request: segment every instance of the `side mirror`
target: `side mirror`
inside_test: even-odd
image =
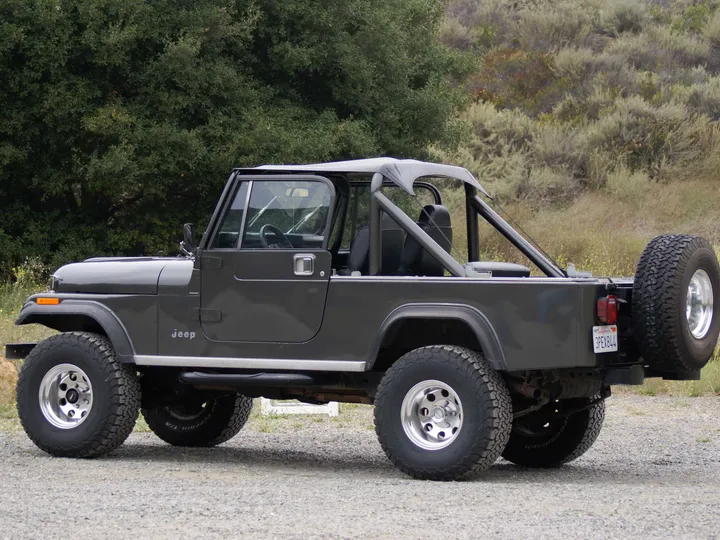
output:
[[[184,255],[188,257],[192,257],[195,253],[197,249],[194,237],[193,224],[189,223],[185,223],[183,227],[183,240],[180,244],[180,250]]]

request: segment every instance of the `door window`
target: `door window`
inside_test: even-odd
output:
[[[246,248],[273,249],[296,249],[325,248],[333,194],[332,186],[320,181],[276,181],[254,181],[252,186],[241,247]]]
[[[222,222],[211,245],[211,249],[233,249],[237,248],[242,224],[247,195],[248,184],[244,181],[240,186],[235,197]]]

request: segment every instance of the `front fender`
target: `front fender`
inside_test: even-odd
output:
[[[37,305],[32,296],[23,307],[15,323],[16,325],[39,324],[62,332],[75,331],[102,331],[111,342],[118,358],[121,362],[128,363],[134,362],[135,350],[125,327],[109,308],[98,302],[92,300],[64,298],[58,305]]]
[[[386,332],[399,320],[411,318],[420,319],[453,319],[462,321],[472,330],[481,346],[487,360],[495,370],[507,370],[507,365],[503,349],[495,329],[485,315],[477,309],[469,305],[448,303],[438,304],[406,304],[397,308],[388,315],[381,325],[374,348],[372,359],[373,365]],[[370,364],[367,369],[373,369]]]

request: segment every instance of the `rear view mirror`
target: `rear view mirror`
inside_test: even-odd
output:
[[[197,248],[196,248],[194,236],[193,224],[189,223],[185,223],[183,227],[183,240],[180,244],[180,250],[185,256],[189,257],[193,256]]]
[[[286,191],[286,196],[296,198],[305,198],[309,197],[309,190],[305,188],[288,188]]]

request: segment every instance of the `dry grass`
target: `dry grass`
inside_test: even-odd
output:
[[[538,209],[524,203],[507,204],[506,210],[544,249],[562,265],[572,262],[578,269],[591,271],[597,276],[633,276],[638,258],[648,241],[659,234],[674,233],[699,234],[711,240],[720,250],[720,207],[717,194],[720,189],[720,179],[707,180],[692,180],[667,184],[653,183],[631,197],[623,198],[609,191],[586,192],[564,206],[550,206]],[[481,224],[480,243],[484,259],[530,264],[509,242],[487,224]],[[459,190],[446,190],[443,201],[451,211],[454,226],[453,243],[466,255],[464,223],[465,213]]]
[[[17,378],[17,371],[14,364],[4,359],[0,355],[0,407],[10,405],[13,401],[15,385]]]
[[[5,343],[38,342],[52,334],[53,331],[38,325],[15,326],[14,322],[26,298],[30,295],[42,289],[40,286],[17,286],[5,284],[0,286],[0,345],[4,346]]]
[[[4,345],[8,343],[38,342],[55,332],[40,325],[15,326],[14,322],[26,298],[40,288],[31,286],[0,285],[0,417],[14,415],[14,392],[15,385],[17,378],[17,370],[14,363],[5,359],[2,355],[4,351]]]

